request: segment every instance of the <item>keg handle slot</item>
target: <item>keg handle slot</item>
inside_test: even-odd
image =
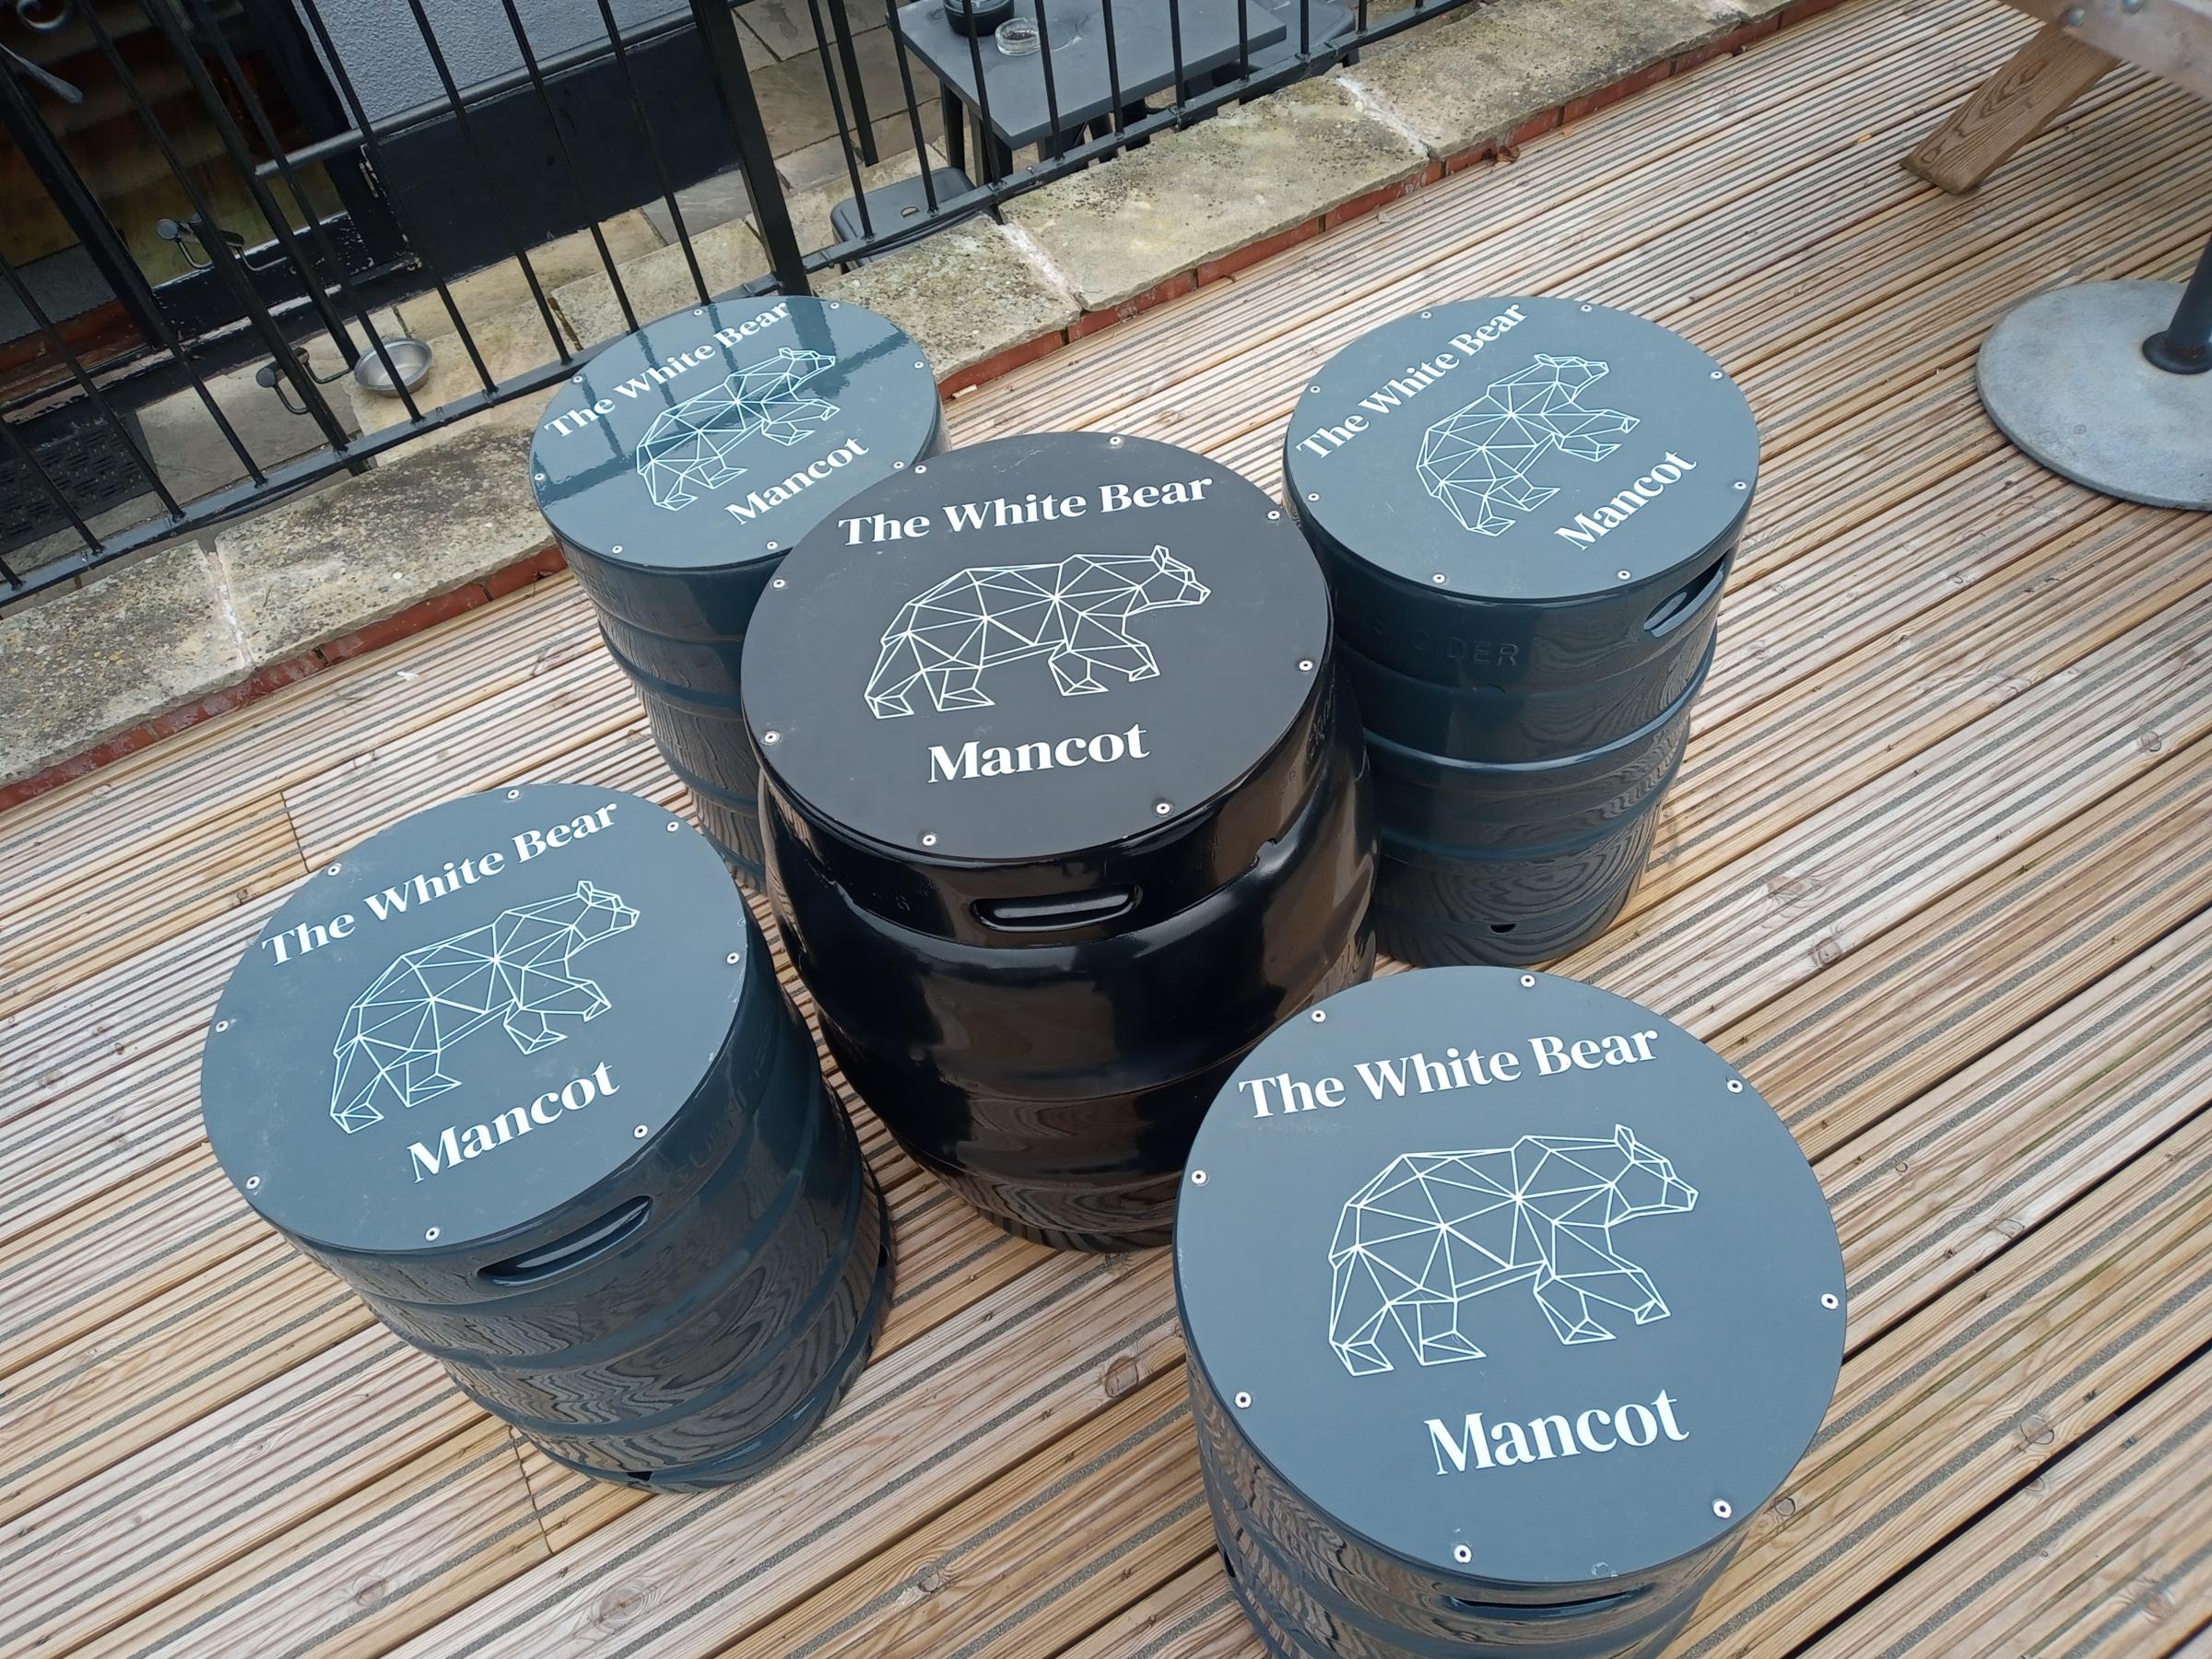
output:
[[[1135,908],[1139,895],[1135,887],[1098,889],[1085,893],[1031,898],[975,900],[971,907],[976,919],[985,926],[1011,932],[1051,931],[1094,924],[1116,919]]]
[[[536,1283],[580,1265],[608,1252],[639,1229],[650,1216],[652,1199],[641,1195],[587,1225],[545,1245],[478,1269],[480,1277],[492,1284],[512,1288]]]
[[[1448,1609],[1507,1622],[1539,1625],[1564,1618],[1578,1618],[1602,1608],[1610,1608],[1639,1599],[1650,1587],[1647,1583],[1630,1590],[1554,1603],[1537,1604],[1500,1604],[1481,1602],[1444,1594],[1440,1599]]]
[[[1729,557],[1724,553],[1708,567],[1692,577],[1684,585],[1657,603],[1645,619],[1644,628],[1654,636],[1662,635],[1700,609],[1724,578]]]

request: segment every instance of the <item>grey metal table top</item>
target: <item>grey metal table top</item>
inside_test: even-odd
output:
[[[1053,0],[1043,14],[1052,65],[1052,89],[1063,134],[1114,111],[1116,80],[1124,107],[1175,83],[1175,34],[1179,30],[1184,78],[1191,81],[1237,61],[1241,45],[1234,0],[1113,0],[1114,74],[1110,77],[1103,8],[1099,0]],[[897,11],[898,27],[915,53],[969,106],[981,109],[976,67],[981,61],[990,124],[999,140],[1015,147],[1047,138],[1053,129],[1041,53],[1023,57],[1006,56],[989,34],[971,41],[949,27],[942,0],[917,0]],[[1245,47],[1253,52],[1286,39],[1284,20],[1248,0],[1243,6]],[[1016,0],[1015,17],[1034,18],[1037,0]]]

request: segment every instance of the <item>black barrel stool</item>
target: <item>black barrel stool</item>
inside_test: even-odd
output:
[[[762,877],[755,759],[738,710],[740,651],[758,596],[785,552],[856,492],[937,452],[945,439],[935,379],[918,346],[891,322],[861,307],[811,299],[737,296],[667,317],[608,345],[557,389],[535,434],[530,468],[539,506],[595,608],[608,649],[639,691],[662,755],[691,793],[701,825],[742,881],[758,890]]]
[[[1394,975],[1343,992],[1282,1026],[1235,1068],[1193,1146],[1175,1229],[1175,1272],[1204,1477],[1233,1589],[1277,1659],[1388,1659],[1510,1653],[1534,1659],[1625,1659],[1656,1653],[1676,1632],[1818,1430],[1840,1371],[1845,1330],[1841,1253],[1822,1191],[1785,1126],[1723,1059],[1671,1022],[1619,996],[1565,979],[1483,966]]]
[[[771,895],[787,945],[845,1076],[915,1159],[1010,1231],[1061,1245],[1108,1250],[1165,1243],[1189,1137],[1229,1067],[1277,1020],[1369,971],[1372,841],[1356,719],[1333,674],[1327,589],[1296,529],[1256,488],[1215,461],[1170,445],[1097,433],[1009,438],[955,452],[868,491],[807,537],[770,586],[745,657],[745,706],[763,760]]]
[[[468,1395],[571,1468],[639,1487],[677,1489],[743,1480],[794,1446],[832,1406],[862,1365],[888,1296],[888,1226],[851,1125],[829,1097],[806,1031],[783,995],[751,912],[707,841],[651,801],[609,790],[547,783],[465,797],[425,811],[374,837],[303,883],[232,972],[206,1042],[201,1076],[206,1124],[217,1159],[256,1212],[359,1293],[389,1328],[439,1359]]]
[[[1744,395],[1711,358],[1664,327],[1611,308],[1544,298],[1497,296],[1403,316],[1353,341],[1319,371],[1298,404],[1286,441],[1286,497],[1327,570],[1337,601],[1344,665],[1359,697],[1375,771],[1382,853],[1376,924],[1383,950],[1417,963],[1545,961],[1596,936],[1623,905],[1654,840],[1658,803],[1687,743],[1689,710],[1712,658],[1718,602],[1757,479],[1758,434]]]

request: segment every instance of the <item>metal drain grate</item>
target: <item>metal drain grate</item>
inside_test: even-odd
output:
[[[88,412],[74,417],[54,418],[17,433],[46,475],[84,519],[148,492],[143,465],[112,424]],[[9,552],[69,527],[69,522],[29,466],[15,453],[0,453],[0,553]],[[118,411],[118,418],[143,450],[144,439],[136,415]]]

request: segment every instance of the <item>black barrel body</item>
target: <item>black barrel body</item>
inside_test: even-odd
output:
[[[468,1394],[570,1467],[654,1489],[710,1486],[747,1478],[806,1435],[858,1372],[888,1298],[890,1261],[885,1218],[850,1124],[827,1093],[807,1033],[777,984],[765,943],[725,868],[700,836],[650,801],[616,792],[551,783],[465,797],[417,815],[355,849],[305,885],[270,924],[227,986],[203,1062],[204,1111],[218,1159],[262,1216],[351,1285],[394,1333],[439,1359]]]
[[[1782,1123],[1721,1059],[1677,1027],[1622,998],[1566,980],[1486,967],[1418,971],[1349,989],[1284,1025],[1237,1066],[1194,1141],[1177,1218],[1176,1277],[1206,1489],[1234,1593],[1278,1659],[1440,1659],[1497,1652],[1544,1659],[1644,1659],[1673,1639],[1818,1430],[1840,1370],[1844,1327],[1841,1249],[1818,1183]]]
[[[1252,485],[1200,455],[1143,440],[1060,434],[1001,441],[948,455],[862,498],[788,560],[746,658],[746,704],[766,770],[771,897],[794,964],[815,999],[828,1044],[850,1080],[912,1156],[1005,1228],[1056,1244],[1104,1250],[1165,1243],[1189,1136],[1229,1067],[1282,1017],[1370,971],[1374,830],[1356,711],[1332,666],[1326,585],[1291,525]],[[853,554],[854,524],[872,558]]]
[[[1286,441],[1286,497],[1330,577],[1344,641],[1341,655],[1375,753],[1381,853],[1377,920],[1384,948],[1420,963],[1544,961],[1596,935],[1624,903],[1654,838],[1658,802],[1686,744],[1691,706],[1712,661],[1720,599],[1756,480],[1757,432],[1742,394],[1711,359],[1668,331],[1620,311],[1554,299],[1500,297],[1459,302],[1394,321],[1352,343],[1321,371],[1300,402]]]
[[[659,750],[692,794],[703,828],[743,882],[758,889],[763,878],[756,760],[738,700],[741,652],[754,609],[785,552],[857,491],[936,453],[944,444],[942,410],[932,371],[917,345],[894,324],[862,307],[801,297],[735,298],[674,314],[606,346],[555,393],[533,442],[532,474],[538,502],[597,614],[607,648],[637,689]]]

